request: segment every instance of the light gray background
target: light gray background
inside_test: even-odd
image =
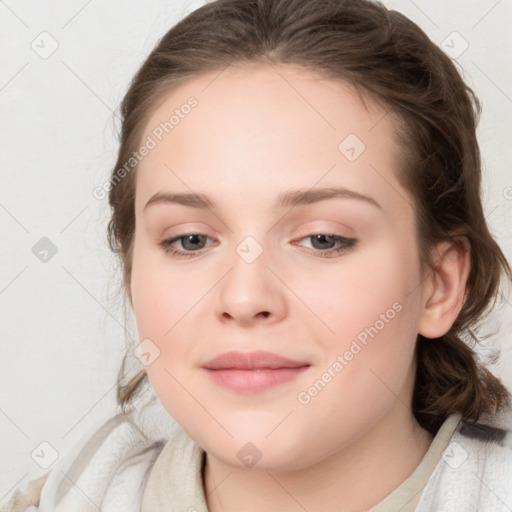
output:
[[[107,3],[93,0],[42,2],[0,0],[0,101],[2,116],[0,127],[0,159],[1,179],[0,216],[1,228],[0,305],[2,309],[0,375],[0,502],[15,487],[44,472],[31,457],[31,452],[43,442],[49,442],[60,454],[115,411],[115,378],[124,348],[123,308],[117,297],[119,275],[113,257],[108,251],[105,234],[109,211],[106,199],[98,201],[91,192],[106,180],[115,161],[117,121],[114,114],[131,78],[154,44],[174,23],[204,2],[154,0],[134,2],[112,0]],[[404,13],[419,25],[446,51],[461,52],[465,40],[470,47],[456,59],[464,69],[464,77],[482,99],[484,110],[479,129],[484,165],[484,194],[486,214],[493,233],[512,262],[512,224],[512,143],[512,68],[510,64],[512,0],[415,0],[390,0],[383,3]],[[500,331],[491,339],[502,346],[502,359],[494,370],[512,389],[512,307],[506,302],[489,324]],[[45,263],[36,258],[31,249],[43,237],[49,238],[59,251]],[[59,48],[46,58],[46,54],[56,42]]]

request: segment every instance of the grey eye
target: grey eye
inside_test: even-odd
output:
[[[203,235],[199,234],[192,234],[190,235],[183,236],[179,238],[179,239],[183,248],[187,250],[202,249],[206,242],[207,237]]]
[[[309,237],[312,241],[312,246],[317,249],[330,249],[334,247],[336,241],[336,237],[332,235],[319,234],[317,235],[313,235]],[[314,243],[318,242],[318,246]]]

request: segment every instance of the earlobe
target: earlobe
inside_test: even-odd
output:
[[[424,288],[423,307],[418,326],[418,333],[427,338],[438,338],[447,333],[455,321],[464,303],[466,295],[466,285],[470,269],[470,245],[467,237],[461,237],[455,242],[443,242],[437,245],[434,253],[435,269],[431,271]]]

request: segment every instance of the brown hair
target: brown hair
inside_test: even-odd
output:
[[[115,174],[136,150],[149,117],[163,97],[177,84],[204,73],[222,70],[229,65],[264,62],[299,65],[329,78],[349,83],[360,93],[376,100],[398,119],[401,127],[397,132],[403,146],[402,165],[398,178],[414,200],[422,270],[435,268],[436,262],[429,258],[430,249],[438,242],[466,236],[471,245],[471,269],[467,284],[466,299],[459,316],[447,334],[438,339],[426,339],[419,335],[416,346],[417,368],[413,400],[414,415],[423,427],[434,433],[449,414],[458,413],[476,422],[482,413],[493,414],[510,403],[510,396],[503,384],[482,365],[473,349],[480,323],[495,304],[502,272],[512,281],[512,273],[505,257],[488,230],[480,198],[481,172],[480,152],[476,137],[476,127],[481,110],[478,98],[464,82],[451,59],[438,48],[417,25],[401,14],[369,0],[215,0],[189,14],[164,35],[135,76],[121,104],[122,124],[118,159],[112,173],[109,197],[112,215],[108,228],[110,247],[120,256],[125,290],[129,293],[135,220],[135,170],[119,180]],[[124,409],[139,392],[148,379],[144,370],[131,377],[126,375],[126,354],[118,378],[118,402]]]

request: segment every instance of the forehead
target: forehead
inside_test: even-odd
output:
[[[161,96],[144,129],[144,133],[148,134],[162,122],[168,121],[174,112],[184,106],[192,96],[196,99],[200,108],[194,108],[194,117],[200,117],[207,121],[206,116],[218,115],[214,128],[221,126],[227,129],[229,121],[248,131],[251,120],[257,121],[265,118],[272,123],[286,124],[293,120],[304,121],[296,128],[306,132],[313,130],[330,131],[338,137],[350,129],[362,136],[367,131],[372,131],[379,123],[384,125],[380,131],[389,132],[389,128],[394,132],[399,120],[389,109],[365,93],[362,97],[352,85],[345,81],[326,78],[314,70],[297,65],[281,64],[243,63],[238,65],[231,65],[222,70],[202,74],[188,79],[171,88],[168,93]]]
[[[367,193],[377,181],[394,181],[401,150],[396,135],[396,120],[385,107],[366,97],[362,100],[353,87],[344,82],[327,79],[310,70],[290,65],[244,64],[189,79],[173,89],[163,97],[152,113],[141,137],[142,141],[152,138],[156,145],[138,165],[137,187],[145,197],[158,186],[174,186],[185,192],[186,187],[216,189],[228,185],[254,192],[264,183],[272,183],[274,188],[286,188],[292,180],[298,186],[312,187],[321,181],[321,185],[340,184],[366,188]],[[187,184],[179,181],[179,175],[186,177]]]

